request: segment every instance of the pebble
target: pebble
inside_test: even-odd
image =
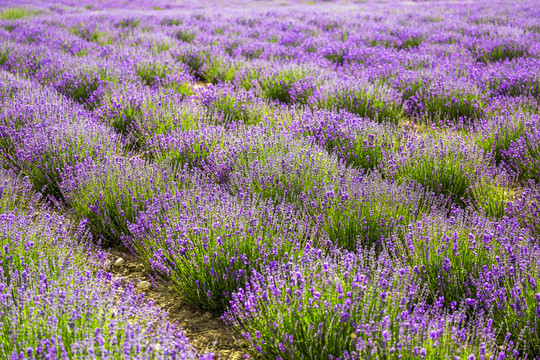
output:
[[[146,281],[142,281],[138,283],[137,288],[144,291],[147,290],[149,290],[151,286],[150,282]]]
[[[125,262],[123,258],[118,258],[114,264],[116,267],[120,267],[124,265]]]
[[[206,312],[203,316],[204,318],[210,320],[208,319],[212,319],[213,316],[212,315],[210,312]]]

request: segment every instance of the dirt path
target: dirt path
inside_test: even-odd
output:
[[[235,338],[220,318],[208,312],[203,313],[191,307],[181,303],[177,295],[170,291],[167,284],[159,283],[157,288],[153,286],[145,292],[147,298],[154,300],[155,304],[168,312],[170,321],[179,324],[193,346],[200,352],[212,352],[216,354],[216,359],[231,360],[244,359],[247,354],[243,348],[245,341]],[[118,250],[111,250],[108,267],[115,277],[127,282],[131,282],[136,286],[143,281],[148,281],[148,275],[144,267],[134,256]],[[122,265],[116,264],[120,257],[124,260]]]

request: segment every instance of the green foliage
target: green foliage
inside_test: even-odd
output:
[[[12,7],[10,8],[4,8],[0,13],[0,19],[7,20],[15,20],[34,15],[38,14],[38,12],[25,8]]]
[[[26,214],[31,209],[35,208],[42,196],[31,191],[31,185],[24,179],[20,176],[15,175],[3,170],[0,170],[0,214],[9,213]]]
[[[48,277],[54,280],[66,275],[64,267],[68,262],[76,266],[84,267],[88,266],[88,254],[85,254],[86,233],[75,227],[73,223],[65,218],[43,210],[43,213],[33,212],[27,215],[3,214],[0,218],[0,225],[3,230],[0,236],[0,254],[3,260],[0,267],[3,271],[3,276],[7,276],[8,284],[12,283],[13,287],[24,286],[19,282],[23,280],[9,276],[15,272],[32,271],[37,264],[48,264]],[[27,286],[36,284],[23,284]],[[0,345],[2,340],[0,335]]]
[[[149,152],[148,156],[154,161],[159,164],[166,164],[174,170],[182,169],[186,168],[190,169],[197,168],[202,168],[206,165],[208,157],[216,151],[226,149],[225,140],[216,135],[216,131],[208,131],[206,128],[205,131],[191,131],[181,135],[182,141],[175,142],[173,137],[165,138],[158,135],[150,138],[148,147]],[[218,128],[217,132],[220,132]]]
[[[177,54],[176,60],[188,66],[191,71],[192,75],[196,76],[201,80],[205,80],[201,75],[203,66],[209,61],[210,57],[209,53],[205,51],[193,51],[189,52],[184,52]]]
[[[10,58],[11,50],[5,46],[2,48],[0,48],[0,66],[4,66],[9,60]]]
[[[423,38],[422,34],[418,36],[411,36],[402,41],[399,45],[396,45],[397,49],[402,50],[406,50],[411,49],[418,48],[421,43],[422,43]]]
[[[88,162],[84,165],[73,169],[71,174],[64,175],[65,179],[77,185],[63,189],[63,194],[74,215],[80,219],[87,219],[89,229],[97,241],[103,241],[104,245],[116,246],[122,244],[121,237],[130,234],[129,224],[134,222],[139,212],[144,210],[146,201],[161,193],[167,188],[171,189],[176,185],[181,186],[176,177],[167,167],[163,166],[158,167],[137,159],[127,159],[118,157],[102,163],[96,163]]]
[[[503,44],[505,45],[500,45],[482,53],[478,56],[477,61],[488,64],[488,63],[504,61],[509,60],[513,60],[519,58],[528,56],[528,49],[517,45],[511,45]]]
[[[356,251],[362,249],[372,249],[379,253],[382,249],[384,240],[389,238],[395,229],[404,226],[421,218],[424,214],[429,213],[433,205],[433,200],[425,195],[429,195],[417,187],[400,187],[381,181],[368,181],[367,183],[355,185],[348,191],[343,191],[339,193],[328,193],[318,202],[321,209],[311,214],[317,222],[321,223],[321,228],[332,242],[339,247],[351,251]]]
[[[73,74],[62,81],[57,86],[57,90],[69,98],[92,109],[99,103],[102,90],[106,83],[96,74],[83,72],[78,74]]]
[[[430,143],[417,143],[410,148],[406,147],[400,149],[393,165],[384,170],[399,182],[407,182],[412,181],[420,184],[438,194],[448,196],[456,203],[462,205],[466,204],[471,195],[471,189],[479,180],[483,171],[488,165],[482,153],[472,147],[466,145],[457,140],[442,140]]]
[[[452,121],[450,122],[471,121],[482,119],[485,115],[485,105],[481,95],[474,91],[455,89],[448,89],[443,85],[430,84],[423,81],[418,81],[406,86],[402,94],[402,101],[408,114],[415,116],[430,122]]]
[[[356,89],[352,87],[345,87],[322,95],[316,104],[317,107],[332,110],[343,110],[377,122],[386,122],[397,123],[402,113],[402,109],[388,94],[384,89],[376,89],[372,88],[366,89]]]
[[[240,65],[236,63],[219,59],[209,59],[206,63],[203,71],[199,71],[199,77],[201,80],[209,82],[213,84],[232,82],[236,78],[236,74],[240,68]]]
[[[130,18],[132,19],[124,19],[118,22],[115,26],[115,27],[123,29],[132,30],[140,24],[140,20],[138,19]]]
[[[86,41],[90,42],[94,42],[101,45],[106,45],[111,44],[114,40],[111,35],[106,32],[100,30],[96,28],[91,31],[84,25],[78,25],[71,28],[70,31],[75,35]]]
[[[103,128],[93,128],[86,124],[76,123],[74,124],[62,124],[61,128],[48,125],[50,130],[46,132],[40,126],[33,130],[32,138],[27,138],[27,144],[21,155],[17,157],[17,167],[28,179],[35,190],[47,196],[51,196],[56,199],[63,199],[61,190],[62,182],[62,173],[66,168],[76,166],[79,162],[92,160],[99,162],[108,156],[115,155],[118,150],[117,144]],[[31,154],[23,156],[25,150]]]
[[[250,201],[246,205],[223,193],[213,194],[216,190],[204,189],[205,195],[198,193],[185,193],[170,206],[160,212],[156,219],[156,226],[147,233],[136,234],[132,244],[139,257],[151,267],[152,261],[156,256],[165,258],[169,268],[155,268],[165,280],[171,282],[176,291],[180,293],[185,303],[209,311],[220,313],[228,306],[232,293],[245,284],[253,273],[262,269],[266,265],[287,257],[295,257],[300,254],[307,239],[307,234],[291,231],[289,222],[293,217],[285,212],[268,206],[259,208],[252,205],[258,201]],[[161,224],[171,224],[170,228],[161,228]],[[177,239],[174,243],[169,242],[170,237]]]
[[[340,66],[344,65],[345,61],[345,52],[342,50],[334,50],[334,51],[324,54],[324,58],[325,58],[338,66]]]
[[[168,64],[152,62],[153,63],[144,63],[138,64],[136,70],[137,74],[141,79],[144,85],[151,87],[157,87],[162,86],[184,96],[189,96],[194,93],[189,81],[185,80],[177,81],[175,78],[175,69]]]
[[[514,200],[514,191],[510,190],[510,185],[508,181],[504,181],[496,179],[483,178],[472,189],[472,199],[474,207],[479,211],[482,212],[488,216],[496,218],[501,218],[506,215],[506,210],[508,203]]]
[[[497,264],[496,256],[506,246],[499,241],[505,235],[501,233],[493,234],[491,229],[482,218],[476,218],[474,228],[470,228],[460,215],[450,225],[447,220],[434,217],[427,217],[416,224],[412,223],[408,228],[399,229],[398,233],[402,243],[399,247],[402,253],[398,256],[406,261],[411,267],[415,267],[428,286],[429,300],[433,301],[442,295],[446,304],[456,301],[458,303],[469,297],[474,297],[476,287],[475,282],[485,270]]]
[[[232,123],[242,123],[246,125],[252,125],[260,123],[264,116],[268,118],[272,116],[276,110],[272,109],[269,105],[259,99],[243,94],[235,94],[231,92],[224,92],[226,93],[220,94],[207,105],[208,115],[211,121],[215,121],[220,124],[226,125]]]
[[[195,35],[193,32],[181,30],[176,30],[173,35],[175,39],[187,43],[193,43],[195,39]]]
[[[337,189],[342,176],[353,176],[347,171],[347,175],[339,174],[343,172],[341,163],[335,156],[329,155],[325,150],[314,146],[308,141],[300,141],[292,140],[287,143],[280,139],[270,136],[266,138],[259,138],[257,142],[245,147],[243,152],[237,156],[232,166],[234,170],[229,185],[233,192],[246,191],[258,194],[264,199],[270,199],[276,204],[283,201],[296,203],[301,205],[305,195],[316,193],[328,188]]]
[[[176,26],[181,25],[183,21],[181,19],[175,18],[165,18],[160,21],[160,25],[169,26]]]
[[[479,125],[479,130],[475,137],[475,141],[478,145],[486,154],[490,154],[498,165],[506,161],[505,153],[513,143],[524,135],[526,130],[524,119],[519,116],[513,116],[511,121],[505,118],[498,118],[494,119],[489,123]]]
[[[157,63],[153,62],[151,63],[144,63],[138,64],[136,70],[137,74],[142,80],[145,85],[149,86],[153,86],[161,83],[166,80],[167,76],[170,74],[170,70],[167,64],[161,63]]]
[[[282,70],[272,75],[259,79],[259,84],[263,96],[270,100],[277,101],[286,104],[297,104],[304,105],[308,104],[310,97],[317,87],[309,76],[307,71],[297,68],[291,68],[293,69]]]

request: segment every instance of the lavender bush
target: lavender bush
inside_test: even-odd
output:
[[[0,295],[3,303],[0,309],[0,353],[8,357],[21,359],[50,358],[77,359],[89,358],[116,359],[135,356],[146,359],[189,359],[198,357],[178,328],[167,323],[164,313],[137,293],[132,285],[125,287],[108,273],[95,269],[104,254],[91,254],[84,240],[84,228],[74,228],[62,218],[44,213],[35,216],[0,215],[2,263],[0,270]],[[200,358],[212,358],[212,355],[205,355]]]

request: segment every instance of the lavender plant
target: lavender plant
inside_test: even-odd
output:
[[[0,15],[0,19],[9,20],[15,20],[34,15],[35,15],[39,12],[26,8],[22,7],[8,7],[10,8],[5,8],[1,11]]]
[[[464,205],[471,196],[471,188],[488,172],[489,162],[480,150],[463,139],[446,139],[442,136],[429,137],[424,138],[410,137],[409,141],[388,157],[385,172],[395,179],[402,182],[413,181],[419,183],[435,192],[449,197],[458,204]]]
[[[305,105],[310,102],[310,97],[317,89],[316,84],[307,71],[300,68],[292,68],[290,69],[282,70],[276,73],[268,75],[259,79],[259,84],[262,93],[265,98],[282,103],[289,104],[298,104]]]
[[[297,213],[291,205],[274,206],[270,203],[262,201],[237,198],[217,188],[203,187],[159,197],[141,213],[134,225],[129,227],[134,239],[127,238],[126,243],[152,269],[165,279],[171,282],[186,303],[219,313],[225,309],[232,293],[248,281],[252,273],[258,271],[266,264],[271,264],[285,257],[294,258],[303,251],[315,231],[301,221],[295,220]]]
[[[350,166],[367,171],[377,169],[382,164],[387,152],[396,150],[400,142],[400,131],[392,126],[382,126],[346,113],[337,114],[328,112],[319,112],[311,113],[307,112],[299,121],[292,122],[291,126],[292,132],[298,132],[311,139],[330,153],[334,153],[344,162]]]
[[[321,91],[322,93],[316,103],[318,108],[323,108],[331,110],[343,110],[380,123],[382,122],[397,123],[401,115],[402,110],[387,89],[381,88],[367,87],[363,88],[355,83],[350,84],[346,83],[333,86]]]
[[[376,176],[365,179],[357,180],[349,184],[343,184],[337,189],[328,191],[314,201],[307,201],[307,207],[315,223],[320,224],[321,229],[324,230],[329,240],[339,247],[351,251],[367,249],[381,250],[385,241],[393,232],[397,228],[406,226],[409,222],[413,222],[440,205],[441,201],[437,197],[421,188],[413,186],[401,186],[385,182]]]
[[[174,173],[166,167],[158,167],[136,158],[129,159],[120,157],[112,158],[100,163],[89,160],[66,169],[62,174],[62,193],[67,204],[76,217],[87,220],[89,229],[97,240],[102,240],[104,244],[117,245],[121,243],[121,235],[130,234],[128,224],[134,222],[139,212],[144,210],[147,202],[170,186],[183,186],[184,175],[180,173]]]
[[[164,313],[143,298],[131,284],[125,287],[119,282],[113,280],[111,274],[91,268],[100,260],[98,255],[87,253],[79,237],[84,235],[84,228],[70,230],[70,224],[61,218],[43,214],[36,217],[0,214],[2,265],[0,269],[0,293],[3,299],[0,311],[0,353],[13,358],[30,359],[42,357],[73,359],[96,357],[107,359],[118,359],[126,357],[137,357],[147,359],[184,358],[197,358],[195,352],[179,329],[167,323]],[[200,358],[213,358],[210,354]]]
[[[334,253],[328,257],[316,252],[310,252],[296,262],[284,260],[281,264],[265,268],[263,273],[256,273],[248,285],[234,294],[230,308],[222,318],[238,333],[250,342],[257,353],[267,358],[281,358],[285,359],[306,358],[320,359],[335,358],[351,359],[366,358],[451,358],[465,359],[477,355],[491,356],[507,352],[498,350],[494,343],[495,331],[482,320],[475,323],[468,323],[464,312],[448,315],[438,307],[430,308],[423,303],[423,291],[416,281],[415,275],[405,267],[393,267],[386,256],[376,258],[371,254]]]

